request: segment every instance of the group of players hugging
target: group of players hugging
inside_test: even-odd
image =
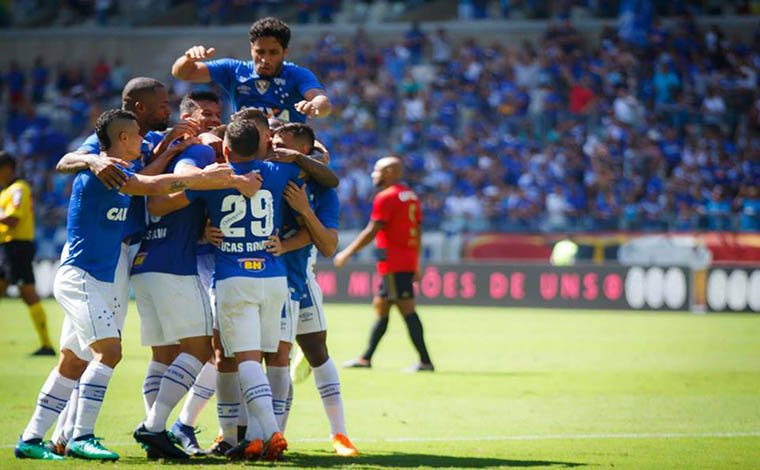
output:
[[[215,49],[192,46],[172,66],[173,77],[196,83],[213,82],[230,96],[235,112],[227,124],[222,124],[220,97],[211,91],[196,91],[182,97],[179,122],[169,130],[170,105],[166,87],[159,80],[143,77],[131,79],[122,90],[122,108],[104,112],[97,120],[95,132],[76,151],[66,154],[57,165],[58,172],[75,173],[67,220],[67,241],[54,282],[54,295],[64,312],[59,361],[39,391],[36,407],[14,450],[17,458],[55,460],[71,457],[94,460],[117,460],[120,455],[104,446],[93,430],[114,371],[122,356],[121,339],[132,285],[141,322],[141,341],[152,353],[143,384],[144,419],[132,433],[149,458],[183,459],[208,453],[235,459],[278,461],[288,447],[284,434],[293,397],[289,360],[296,341],[314,378],[330,425],[332,445],[338,455],[349,457],[359,453],[347,436],[338,370],[328,354],[322,295],[312,270],[318,253],[330,258],[338,246],[338,178],[328,166],[329,153],[305,123],[307,118],[328,116],[332,106],[314,73],[285,60],[291,29],[276,17],[256,20],[250,30],[251,62],[232,59],[209,60]],[[389,304],[397,304],[421,359],[412,371],[433,371],[413,301],[413,280],[419,278],[420,209],[416,194],[400,183],[402,162],[393,156],[378,160],[371,177],[382,190],[376,197],[370,223],[355,241],[334,258],[340,268],[352,254],[375,238],[384,258],[377,263],[384,282],[374,307],[378,315],[367,352],[347,366],[369,367],[372,354],[386,328]],[[195,436],[198,415],[215,392],[220,433],[210,449],[202,450]],[[167,430],[169,415],[186,396],[178,420]],[[43,437],[56,424],[50,441]]]

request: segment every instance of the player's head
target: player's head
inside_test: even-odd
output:
[[[240,161],[251,160],[261,156],[258,154],[259,144],[259,133],[256,124],[250,120],[238,119],[230,122],[227,126],[223,146],[223,151],[227,161]]]
[[[252,121],[256,126],[259,132],[259,148],[257,153],[260,155],[266,154],[269,150],[271,146],[272,136],[269,126],[269,121],[266,115],[261,110],[253,108],[243,108],[232,115],[231,120],[245,120]]]
[[[180,118],[183,120],[191,120],[197,122],[200,126],[202,132],[207,132],[221,124],[221,101],[218,95],[212,91],[195,91],[184,96],[180,103]]]
[[[6,151],[2,150],[0,153],[0,187],[6,186],[13,180],[15,176],[16,162],[14,158]]]
[[[211,134],[221,139],[224,139],[224,137],[226,130],[227,125],[225,124],[221,124],[208,131]]]
[[[401,179],[403,175],[403,166],[401,161],[398,157],[392,156],[388,156],[377,161],[371,174],[373,183],[376,187],[382,188],[387,187],[392,185]]]
[[[290,29],[288,25],[279,19],[271,17],[265,17],[254,22],[249,31],[249,36],[251,44],[251,53],[256,73],[263,77],[269,77],[277,75],[287,54],[290,37]]]
[[[165,86],[158,80],[146,77],[137,77],[128,81],[122,92],[122,108],[135,114],[141,129],[145,131],[162,131],[167,129],[171,112],[168,92]]]
[[[113,109],[104,112],[98,118],[95,126],[96,134],[102,149],[126,160],[133,160],[139,157],[141,152],[142,137],[139,133],[139,127],[136,116],[133,112],[121,109]]]
[[[299,123],[287,123],[277,128],[272,139],[272,144],[273,148],[285,148],[297,151],[305,155],[309,155],[313,152],[315,139],[313,130],[307,125]]]

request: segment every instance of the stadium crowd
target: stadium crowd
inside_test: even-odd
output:
[[[331,152],[331,164],[340,176],[341,228],[360,228],[368,217],[372,186],[367,170],[377,158],[390,151],[404,156],[409,182],[423,200],[425,227],[448,230],[564,231],[583,230],[728,230],[757,231],[760,227],[760,98],[756,92],[760,53],[760,29],[749,43],[738,40],[715,27],[701,28],[687,18],[668,28],[655,22],[650,35],[628,42],[612,29],[604,30],[596,45],[588,48],[569,20],[551,22],[538,44],[479,44],[473,39],[455,43],[442,29],[428,34],[414,24],[397,43],[378,45],[361,33],[344,43],[327,34],[309,50],[290,51],[295,61],[317,72],[333,101],[333,116],[312,122],[318,136]],[[118,92],[131,74],[119,59],[102,58],[91,68],[49,65],[41,57],[29,71],[11,62],[2,73],[3,147],[21,159],[22,173],[35,189],[38,223],[39,257],[56,257],[65,239],[65,220],[71,177],[54,172],[55,163],[65,150],[75,148],[93,127],[93,119],[104,109],[118,105]],[[186,83],[172,82],[174,104],[189,89]]]

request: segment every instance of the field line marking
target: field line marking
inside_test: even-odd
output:
[[[727,438],[750,437],[760,437],[760,430],[751,432],[721,432],[699,433],[614,433],[527,435],[475,436],[427,437],[397,437],[375,438],[351,438],[355,442],[393,442],[397,443],[412,442],[453,442],[476,441],[526,441],[535,440],[612,439],[636,439],[659,438],[669,439],[688,438]],[[288,440],[296,443],[325,442],[331,442],[325,438],[301,438]],[[120,447],[138,444],[134,442],[116,442],[108,443],[108,447]],[[1,448],[13,448],[16,444],[3,444]]]

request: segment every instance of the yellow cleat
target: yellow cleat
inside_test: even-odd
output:
[[[339,433],[333,437],[332,442],[333,447],[338,455],[344,457],[351,457],[359,455],[359,453],[355,446],[352,443],[347,436]]]
[[[302,351],[296,344],[295,347],[295,357],[293,362],[293,366],[291,366],[291,377],[293,384],[298,384],[306,380],[311,373],[311,368]]]

